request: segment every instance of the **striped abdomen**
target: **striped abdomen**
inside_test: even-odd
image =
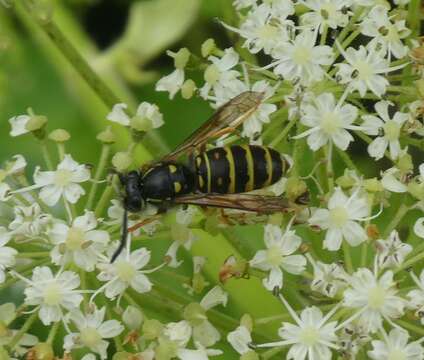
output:
[[[278,181],[286,171],[288,167],[287,162],[282,158],[278,152],[270,148],[264,146],[242,145],[243,146],[236,145],[225,147],[218,147],[200,154],[195,158],[196,178],[196,186],[197,190],[203,193],[241,193],[250,191],[268,186]]]

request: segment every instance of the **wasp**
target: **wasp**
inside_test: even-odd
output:
[[[275,183],[288,171],[289,163],[280,153],[266,146],[244,145],[235,145],[213,148],[206,151],[205,146],[210,139],[219,137],[232,132],[256,111],[263,99],[263,93],[247,91],[233,98],[218,109],[208,120],[173,151],[154,163],[126,174],[119,174],[124,194],[123,202],[124,212],[122,237],[120,245],[113,255],[111,261],[113,262],[125,246],[128,233],[128,213],[136,213],[141,211],[148,202],[165,209],[177,204],[186,204],[251,211],[263,214],[287,211],[289,207],[288,201],[282,197],[248,194],[252,190],[263,188]],[[188,155],[189,160],[186,164],[177,160],[184,155]]]

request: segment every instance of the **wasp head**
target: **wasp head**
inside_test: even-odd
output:
[[[144,205],[144,202],[142,194],[142,187],[141,174],[136,171],[132,171],[125,175],[121,174],[120,177],[121,184],[124,186],[124,192],[125,192],[123,204],[125,209],[130,212],[137,212],[141,211]]]

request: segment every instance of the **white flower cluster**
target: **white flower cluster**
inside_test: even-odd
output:
[[[145,204],[142,213],[129,215],[127,247],[111,264],[111,258],[121,239],[123,210],[117,176],[104,177],[109,160],[120,174],[140,165],[134,161],[135,143],[147,132],[164,125],[163,116],[156,105],[144,102],[132,113],[124,102],[115,105],[106,118],[128,129],[133,140],[126,149],[106,159],[114,141],[112,128],[98,135],[104,149],[93,177],[89,166],[77,162],[65,151],[66,133],[45,134],[46,118],[30,112],[10,119],[12,137],[33,134],[44,148],[45,166],[36,166],[29,181],[30,170],[23,155],[16,155],[0,169],[0,291],[11,288],[22,293],[23,303],[17,308],[11,303],[0,303],[0,359],[7,350],[7,356],[37,358],[44,353],[84,359],[115,359],[202,360],[231,351],[228,342],[243,360],[257,360],[282,353],[286,359],[329,360],[338,356],[345,359],[424,359],[424,269],[424,165],[423,161],[424,123],[424,57],[412,48],[424,49],[409,18],[414,11],[409,1],[339,0],[233,0],[239,23],[221,25],[241,38],[240,47],[219,48],[211,38],[202,45],[202,57],[193,56],[187,48],[169,53],[176,70],[158,80],[155,90],[168,92],[171,99],[179,93],[187,100],[196,93],[216,109],[244,91],[262,92],[264,100],[244,122],[242,132],[216,139],[219,144],[240,141],[267,145],[287,155],[290,168],[273,188],[257,190],[255,194],[285,196],[288,214],[259,215],[222,209],[177,208],[162,215],[153,204]],[[49,138],[58,144],[57,166],[47,150]],[[198,86],[189,76],[194,67],[202,71],[204,81]],[[35,338],[38,323],[49,327],[46,339]],[[212,252],[204,238],[229,243]],[[245,279],[225,290],[214,282],[217,277],[222,282]],[[262,325],[277,321],[281,324],[277,333],[273,333]],[[260,307],[259,313],[243,315],[239,323],[232,316]],[[277,296],[284,311],[273,312]],[[235,224],[245,224],[248,231],[228,227]],[[212,259],[222,255],[220,267]],[[250,167],[257,159],[246,159]]]

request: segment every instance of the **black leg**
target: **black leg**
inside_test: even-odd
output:
[[[128,234],[128,214],[126,209],[124,209],[123,219],[122,224],[122,234],[120,244],[113,254],[111,259],[111,263],[113,263],[120,254],[125,247],[126,245]]]

